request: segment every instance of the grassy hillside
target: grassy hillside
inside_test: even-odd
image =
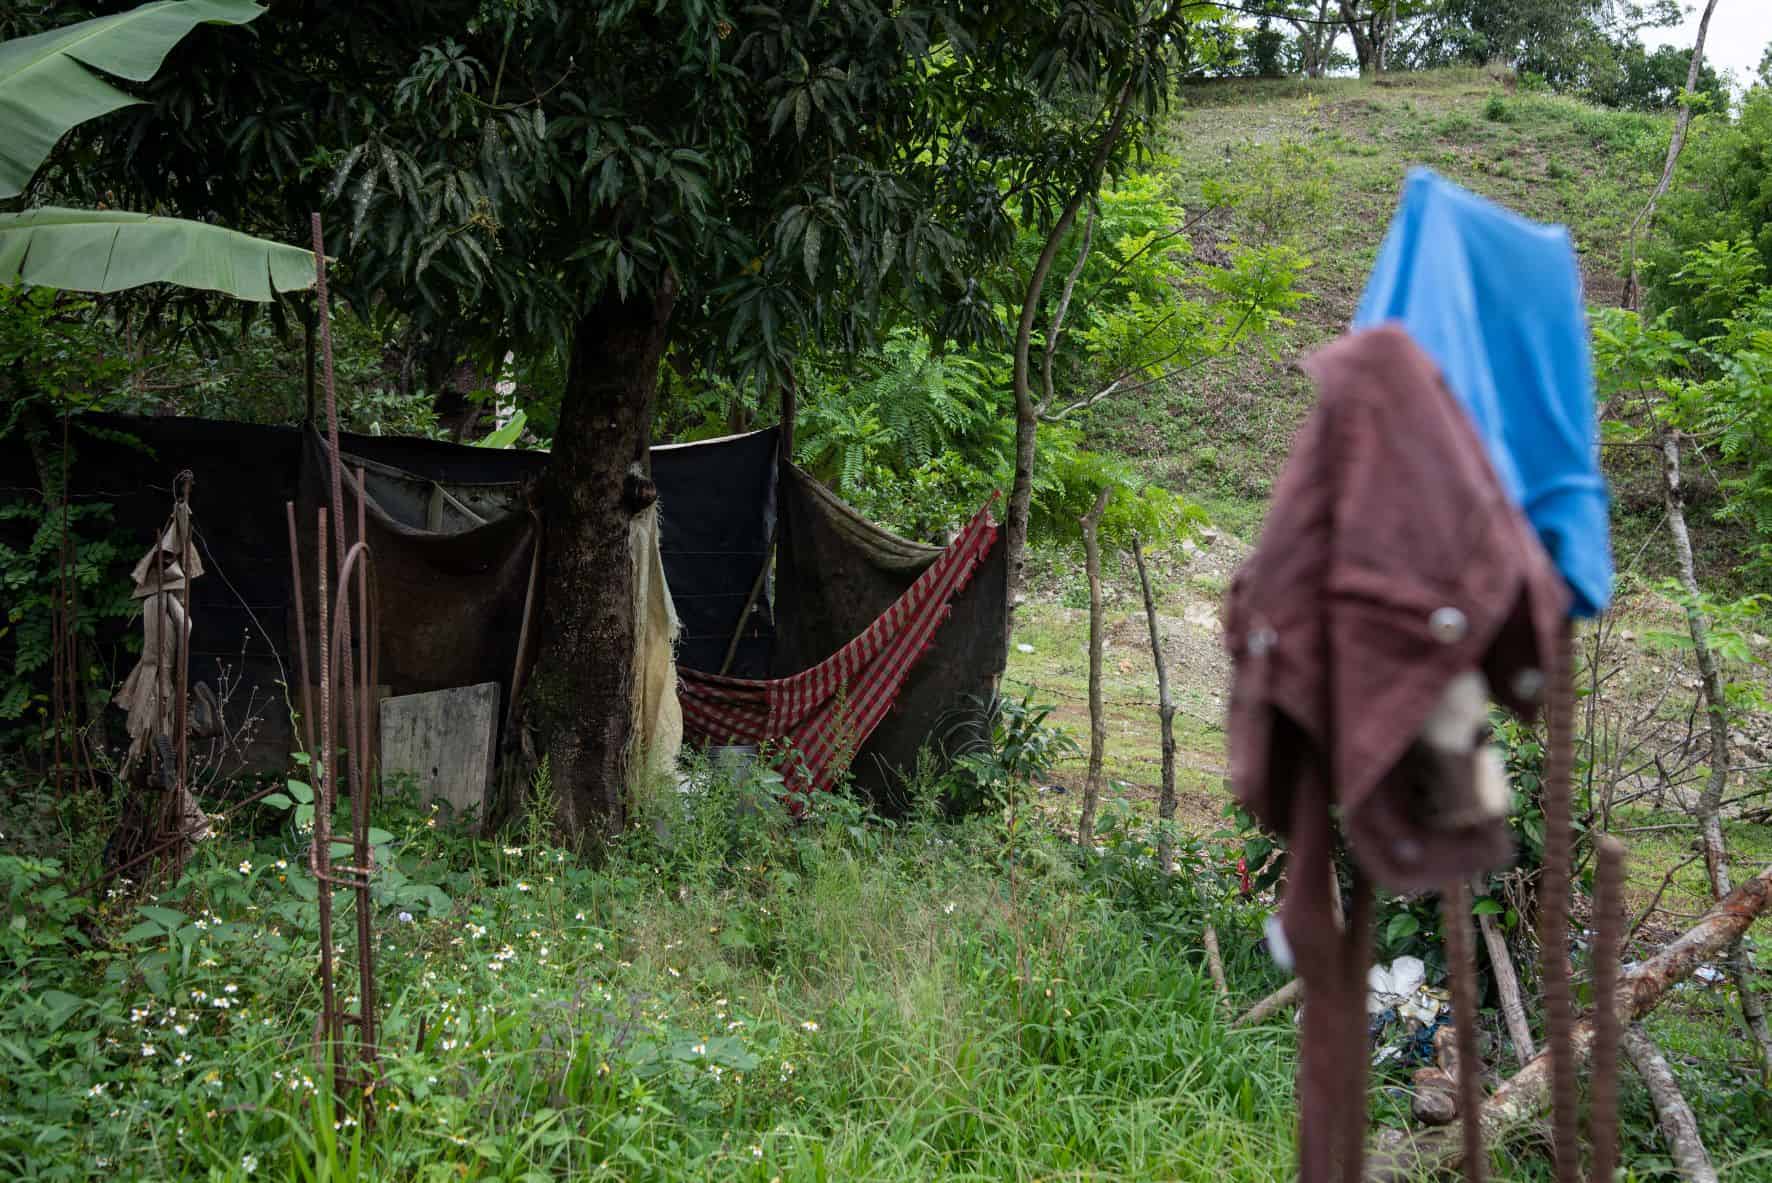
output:
[[[1590,303],[1618,301],[1627,229],[1660,172],[1670,122],[1662,117],[1601,109],[1566,97],[1515,92],[1482,71],[1460,70],[1385,79],[1217,83],[1185,89],[1160,159],[1195,219],[1194,250],[1207,257],[1231,241],[1290,240],[1312,256],[1303,310],[1270,350],[1240,349],[1136,400],[1102,405],[1087,426],[1095,443],[1135,459],[1152,477],[1202,503],[1215,525],[1203,540],[1157,548],[1152,557],[1165,647],[1177,694],[1182,814],[1207,831],[1224,808],[1222,701],[1228,671],[1216,623],[1222,592],[1255,535],[1293,432],[1311,407],[1311,388],[1292,363],[1346,328],[1410,166],[1425,165],[1530,217],[1567,224],[1577,242]],[[1615,539],[1625,624],[1607,654],[1621,672],[1608,697],[1624,712],[1685,672],[1677,655],[1648,648],[1655,627],[1678,627],[1672,607],[1652,591],[1655,580],[1670,573],[1656,471],[1638,452],[1606,456],[1615,502]],[[1108,557],[1106,691],[1109,719],[1108,776],[1122,783],[1116,791],[1143,809],[1154,797],[1160,764],[1149,637],[1131,565]],[[1058,705],[1057,720],[1079,737],[1087,736],[1086,594],[1078,564],[1056,559],[1035,601],[1023,609],[1009,688]],[[1706,582],[1731,578],[1736,530],[1709,520],[1703,473],[1691,509]],[[1048,806],[1074,815],[1083,774],[1081,760],[1065,767]],[[1772,849],[1772,828],[1743,826],[1743,861]],[[1642,887],[1651,892],[1660,872],[1640,859]],[[1685,711],[1689,695],[1662,711]]]
[[[1196,234],[1196,250],[1208,254],[1227,240],[1294,239],[1314,260],[1303,284],[1311,297],[1272,355],[1229,356],[1171,385],[1147,404],[1120,404],[1099,414],[1090,427],[1172,486],[1202,499],[1226,525],[1246,530],[1253,524],[1284,455],[1284,443],[1308,407],[1308,385],[1290,367],[1293,359],[1342,331],[1350,318],[1408,168],[1422,164],[1531,217],[1568,224],[1579,247],[1590,301],[1617,302],[1626,229],[1659,172],[1669,124],[1662,118],[1604,110],[1557,96],[1511,93],[1479,71],[1450,71],[1372,83],[1355,79],[1218,84],[1186,89],[1167,150],[1179,193],[1191,209],[1203,210],[1225,189],[1240,197],[1236,215],[1207,214]]]
[[[1628,227],[1659,174],[1670,124],[1664,118],[1602,110],[1563,97],[1515,93],[1480,71],[1454,71],[1371,83],[1354,79],[1216,84],[1186,90],[1162,159],[1193,219],[1195,251],[1207,257],[1234,241],[1290,240],[1314,259],[1303,283],[1311,298],[1269,351],[1245,350],[1215,360],[1143,399],[1099,407],[1088,425],[1093,443],[1132,458],[1152,477],[1200,502],[1214,523],[1202,538],[1152,548],[1160,627],[1177,705],[1179,819],[1211,847],[1227,806],[1222,719],[1228,672],[1217,619],[1223,591],[1254,540],[1292,434],[1311,408],[1312,390],[1292,362],[1346,329],[1409,167],[1422,164],[1531,217],[1568,224],[1579,249],[1589,302],[1618,301]],[[1597,653],[1603,688],[1590,700],[1609,754],[1678,742],[1698,686],[1687,654],[1650,643],[1657,630],[1681,631],[1683,620],[1656,587],[1671,571],[1671,549],[1662,522],[1658,471],[1643,452],[1605,456],[1614,498],[1614,545],[1620,569],[1618,618]],[[1106,557],[1107,811],[1151,816],[1160,769],[1154,669],[1145,615],[1130,561]],[[1087,736],[1087,596],[1079,565],[1055,554],[1020,620],[1007,689],[1058,705],[1053,717],[1081,740]],[[1713,985],[1686,989],[1649,1024],[1687,1083],[1731,1129],[1753,1121],[1754,1068],[1726,993]],[[1667,878],[1664,908],[1638,935],[1647,946],[1669,939],[1709,900],[1704,872],[1687,860],[1691,829],[1675,800],[1645,800],[1614,815],[1612,825],[1629,842],[1629,909],[1640,911]],[[1701,471],[1690,507],[1704,582],[1720,589],[1735,588],[1741,528],[1716,522],[1717,476]],[[1080,758],[1061,768],[1039,802],[1054,827],[1074,833],[1085,770]],[[1772,827],[1742,820],[1725,826],[1737,867],[1757,867],[1772,859]],[[1756,777],[1772,719],[1747,715],[1737,761]],[[1722,1151],[1727,1178],[1766,1178],[1765,1160]],[[1626,1079],[1626,1124],[1647,1119],[1640,1087]],[[1666,1177],[1639,1152],[1636,1177]],[[1507,1174],[1541,1169],[1530,1153]],[[1769,644],[1753,636],[1763,661]]]

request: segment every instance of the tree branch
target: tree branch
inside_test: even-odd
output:
[[[1095,203],[1091,203],[1076,261],[1062,288],[1060,298],[1048,329],[1045,352],[1042,361],[1042,381],[1043,397],[1036,409],[1036,415],[1043,414],[1054,400],[1054,371],[1059,340],[1075,288],[1088,260],[1091,251],[1098,210]]]
[[[1688,979],[1698,966],[1735,944],[1772,900],[1772,865],[1766,867],[1706,913],[1692,928],[1651,957],[1621,975],[1617,1010],[1624,1021],[1636,1021],[1652,1011],[1675,983]],[[1420,1135],[1398,1130],[1385,1131],[1376,1141],[1366,1170],[1366,1183],[1404,1183],[1456,1165],[1461,1156],[1461,1132],[1454,1125]],[[1552,1060],[1547,1049],[1496,1090],[1484,1104],[1480,1117],[1487,1144],[1493,1145],[1508,1131],[1539,1118],[1549,1104]],[[1592,1020],[1583,1020],[1572,1031],[1571,1053],[1578,1066],[1587,1059],[1596,1032]]]
[[[1718,1175],[1702,1142],[1694,1113],[1684,1097],[1669,1065],[1648,1035],[1634,1023],[1623,1032],[1622,1046],[1642,1080],[1652,1100],[1660,1127],[1667,1142],[1676,1169],[1686,1183],[1717,1183]]]
[[[1658,203],[1670,187],[1693,114],[1690,99],[1698,84],[1709,23],[1718,0],[1707,0],[1698,28],[1689,64],[1684,99],[1680,105],[1661,176],[1646,205],[1631,225],[1628,240],[1626,281],[1621,300],[1622,307],[1635,309],[1640,301],[1640,286],[1637,267],[1637,247],[1639,235],[1652,229]]]

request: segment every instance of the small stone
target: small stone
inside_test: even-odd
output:
[[[1415,1089],[1412,1100],[1411,1110],[1415,1119],[1425,1125],[1436,1126],[1449,1125],[1457,1119],[1457,1092],[1455,1082],[1440,1068],[1424,1068],[1414,1074]]]

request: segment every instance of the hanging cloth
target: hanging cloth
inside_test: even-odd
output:
[[[1503,488],[1523,511],[1572,591],[1572,615],[1588,618],[1604,611],[1610,599],[1612,574],[1607,491],[1598,463],[1593,378],[1579,268],[1567,229],[1533,222],[1441,178],[1428,169],[1412,169],[1353,321],[1355,330],[1398,322],[1435,363],[1475,426]]]
[[[187,662],[192,626],[186,610],[190,583],[205,573],[197,548],[193,545],[190,506],[180,499],[159,538],[131,570],[132,598],[142,603],[143,653],[112,701],[127,711],[126,729],[131,741],[123,763],[126,771],[149,757],[149,747],[158,736],[177,741],[180,662]],[[211,835],[208,819],[188,786],[174,779],[175,811],[179,831],[198,842]]]
[[[788,741],[792,748],[787,770],[789,786],[796,790],[829,789],[891,707],[916,663],[929,650],[941,625],[950,615],[952,601],[966,586],[994,544],[998,531],[987,504],[912,585],[861,633],[828,658],[797,674],[774,680],[740,679],[678,667],[678,688],[686,733],[716,743]]]
[[[1317,383],[1319,403],[1294,442],[1256,549],[1233,579],[1225,610],[1225,637],[1234,664],[1227,732],[1232,787],[1243,807],[1288,841],[1291,861],[1276,935],[1305,987],[1298,1086],[1302,1183],[1355,1183],[1361,1176],[1365,1115],[1365,983],[1370,947],[1371,883],[1399,892],[1438,888],[1506,863],[1513,853],[1505,817],[1458,796],[1470,786],[1441,765],[1423,769],[1418,738],[1436,705],[1457,679],[1479,670],[1502,705],[1527,718],[1537,711],[1568,603],[1565,588],[1525,520],[1500,487],[1475,433],[1428,357],[1402,331],[1386,327],[1344,337],[1308,358],[1303,367]],[[1337,816],[1354,859],[1354,890],[1344,929],[1336,925],[1329,890]]]

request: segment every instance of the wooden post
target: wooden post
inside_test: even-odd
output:
[[[1479,915],[1478,924],[1491,964],[1504,1017],[1518,1062],[1523,1066],[1533,1058],[1536,1052],[1523,1003],[1520,985],[1507,943],[1490,915]]]
[[[1101,517],[1112,496],[1113,486],[1109,485],[1102,488],[1093,507],[1079,519],[1082,525],[1090,599],[1089,670],[1090,749],[1078,838],[1079,846],[1092,847],[1096,811],[1099,799],[1106,740],[1106,726],[1102,690],[1102,656],[1104,632],[1100,582],[1100,558],[1097,531]]]
[[[1142,550],[1141,540],[1134,535],[1133,552],[1142,590],[1158,685],[1158,711],[1161,740],[1161,784],[1158,807],[1158,844],[1159,864],[1165,874],[1172,874],[1174,867],[1173,819],[1176,811],[1175,778],[1176,744],[1173,725],[1176,709],[1172,700],[1153,592]]]

